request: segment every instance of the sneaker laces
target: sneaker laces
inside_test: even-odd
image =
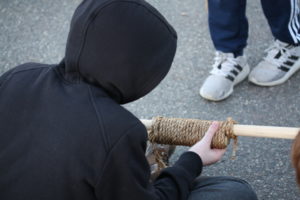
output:
[[[275,40],[275,42],[268,48],[264,51],[268,54],[267,55],[264,59],[266,61],[272,64],[272,65],[269,66],[274,66],[278,68],[278,67],[282,66],[284,62],[286,62],[291,55],[292,55],[289,48],[288,50],[288,46],[290,46],[286,44],[277,40]],[[278,58],[274,58],[279,54],[280,55]]]
[[[234,56],[230,53],[228,53],[216,52],[216,54],[214,60],[213,68],[210,73],[214,75],[218,75],[225,76],[225,77],[233,70],[235,65],[239,65],[237,63],[237,59],[233,57]],[[222,66],[219,68],[220,64]]]

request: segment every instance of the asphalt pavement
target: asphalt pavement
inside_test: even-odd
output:
[[[232,96],[223,102],[210,102],[203,99],[199,96],[199,88],[208,74],[213,62],[214,50],[209,34],[207,22],[207,13],[204,0],[149,0],[169,21],[176,28],[178,35],[178,48],[171,71],[156,89],[148,95],[135,102],[124,106],[140,118],[150,118],[157,116],[192,118],[211,120],[224,120],[229,116],[241,124],[254,125],[287,126],[296,127],[300,125],[300,108],[299,104],[300,92],[300,72],[295,75],[283,85],[272,87],[259,87],[245,81],[236,87]],[[31,0],[0,0],[0,73],[25,62],[57,63],[63,58],[70,20],[73,12],[81,0],[41,0],[37,1]],[[203,175],[208,176],[234,176],[247,180],[257,192],[259,199],[266,200],[293,200],[300,199],[300,191],[295,182],[295,176],[290,159],[291,140],[258,138],[240,137],[236,160],[231,160],[231,146],[219,163],[204,168]],[[245,52],[251,67],[256,66],[264,54],[264,50],[270,45],[273,39],[267,23],[262,11],[259,0],[250,0],[247,6],[247,13],[250,29],[249,33],[248,46]],[[181,153],[188,148],[179,146],[171,161],[174,162]]]

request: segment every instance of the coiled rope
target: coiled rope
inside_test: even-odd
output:
[[[195,119],[170,118],[156,117],[152,119],[154,122],[149,130],[148,135],[149,141],[153,143],[175,145],[192,146],[197,142],[202,139],[209,127],[212,123],[212,121],[199,120]],[[236,122],[230,118],[225,121],[220,121],[219,129],[214,136],[212,142],[212,148],[223,149],[227,147],[230,142],[230,139],[234,139],[236,145],[237,141],[237,136],[234,135],[233,130],[233,126]]]
[[[151,143],[155,146],[155,142],[157,144],[174,145],[191,146],[193,145],[203,138],[206,132],[212,123],[212,121],[199,120],[195,119],[169,118],[160,117],[156,117],[152,119],[152,124],[150,128],[148,128],[148,138]],[[236,155],[237,145],[237,137],[233,131],[233,127],[236,122],[230,118],[225,121],[219,121],[219,128],[215,134],[212,140],[211,147],[214,148],[222,149],[226,148],[229,144],[231,139],[235,140],[234,141],[232,155],[231,159],[235,159]],[[157,165],[153,172],[154,175],[167,166],[164,158],[165,156],[159,148],[152,149]]]

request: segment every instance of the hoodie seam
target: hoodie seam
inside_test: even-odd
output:
[[[108,151],[109,147],[110,147],[109,142],[104,125],[103,121],[103,117],[102,116],[101,111],[98,110],[96,106],[96,104],[94,100],[94,96],[90,86],[88,85],[89,94],[91,103],[93,107],[97,118],[99,129],[100,129],[102,133],[102,137],[104,140],[105,150]]]
[[[2,82],[0,85],[0,92],[2,91],[6,83],[16,75],[19,73],[26,72],[26,71],[39,70],[42,68],[47,68],[45,67],[40,66],[38,67],[34,67],[27,69],[19,69],[16,67],[12,69],[10,70],[12,70]],[[25,63],[24,66],[26,65]],[[22,66],[21,64],[20,66]],[[49,66],[48,68],[50,68]]]
[[[14,70],[11,75],[13,75],[24,72],[33,70],[37,70],[43,68],[50,68],[50,66],[48,67],[46,67],[42,66],[44,67],[39,67],[27,69],[18,70],[16,71]]]
[[[3,88],[6,83],[6,82],[10,80],[14,74],[14,70],[15,70],[14,68],[11,72],[11,73],[8,74],[7,77],[6,76],[0,84],[0,92],[1,92]]]
[[[160,16],[155,13],[154,13],[153,9],[150,8],[139,2],[132,1],[126,0],[116,1],[103,3],[105,4],[101,6],[95,11],[95,16],[89,21],[83,30],[83,41],[79,50],[77,59],[76,60],[76,69],[80,76],[82,76],[82,75],[79,69],[79,64],[82,53],[85,46],[87,35],[89,29],[92,22],[93,22],[103,9],[113,4],[118,3],[130,3],[138,5],[144,8],[159,20],[163,23],[168,30],[171,35],[176,39],[177,37],[173,30],[171,29],[169,24]]]
[[[38,70],[42,68],[46,68],[44,67],[36,67],[38,68],[33,68],[20,70],[16,71],[14,71],[18,69],[14,69],[11,73],[9,76],[8,74],[8,77],[3,81],[3,85],[5,81],[6,82],[13,77],[13,76],[18,74],[21,73],[34,70]]]
[[[129,131],[135,127],[139,125],[139,122],[137,122],[124,131],[124,135],[123,133],[122,136],[112,145],[110,149],[107,153],[107,156],[104,163],[102,172],[99,175],[96,179],[95,189],[98,185],[102,185],[100,183],[101,177],[102,177],[104,172],[107,167],[107,163],[110,159],[111,155],[114,150],[125,137],[127,137],[130,132]],[[100,189],[100,194],[101,192],[101,187],[99,187]],[[97,197],[97,194],[96,195]]]

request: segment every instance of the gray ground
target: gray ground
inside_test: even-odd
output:
[[[151,93],[145,97],[125,106],[140,118],[150,118],[158,115],[172,117],[194,118],[210,120],[223,120],[230,116],[242,124],[285,126],[299,126],[300,115],[298,101],[300,94],[300,73],[296,74],[285,85],[268,88],[263,88],[255,86],[245,81],[236,88],[234,94],[227,100],[217,103],[209,102],[199,97],[198,91],[208,72],[213,61],[214,51],[209,35],[207,23],[207,16],[203,0],[186,0],[182,1],[168,0],[161,1],[157,0],[149,0],[153,5],[164,14],[177,31],[179,37],[177,54],[172,68],[166,79]],[[16,65],[29,61],[51,63],[58,63],[63,56],[70,18],[75,7],[79,4],[80,0],[67,0],[63,1],[55,0],[0,0],[0,74]],[[294,180],[294,173],[290,161],[290,151],[291,141],[278,139],[240,138],[237,160],[230,160],[231,150],[228,151],[222,161],[212,166],[204,167],[203,175],[226,175],[235,176],[245,179],[252,184],[260,199],[269,200],[279,199],[284,200],[291,200],[300,199],[300,194]],[[246,50],[250,66],[255,66],[263,55],[264,49],[268,47],[272,38],[258,0],[250,0],[247,9],[250,25],[249,44]],[[172,160],[174,161],[186,148],[180,147]]]

